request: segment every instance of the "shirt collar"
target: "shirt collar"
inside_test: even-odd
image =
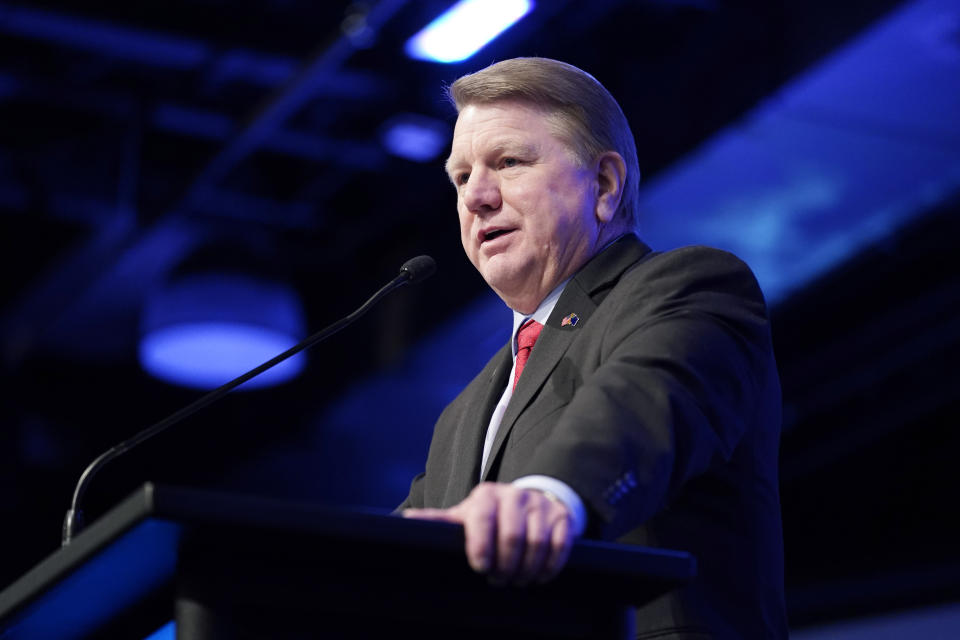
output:
[[[517,333],[520,327],[526,320],[531,318],[541,324],[545,325],[567,283],[571,280],[573,275],[562,282],[543,300],[535,311],[531,314],[525,315],[513,310],[513,330],[511,343],[513,355],[515,357],[518,349],[517,342]],[[624,233],[608,241],[597,253],[598,254],[603,251],[626,234]]]
[[[568,278],[561,283],[544,299],[533,313],[528,315],[522,314],[514,310],[513,315],[512,352],[515,358],[518,349],[516,336],[521,325],[528,319],[532,319],[541,324],[545,325],[565,287],[571,278]]]

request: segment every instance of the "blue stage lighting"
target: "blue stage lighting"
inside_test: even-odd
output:
[[[171,621],[160,628],[145,638],[144,640],[175,640],[176,636],[176,629],[175,622]]]
[[[407,42],[405,49],[409,57],[443,63],[459,62],[467,59],[531,11],[534,5],[533,0],[462,0],[435,19]]]
[[[448,126],[443,122],[430,118],[413,114],[401,114],[392,119],[385,125],[381,141],[390,153],[417,162],[428,162],[437,157],[445,148],[448,143],[450,132]]]
[[[142,367],[154,376],[172,383],[199,389],[212,389],[266,361],[297,343],[303,336],[305,323],[297,296],[292,289],[278,284],[236,275],[202,275],[182,280],[150,296],[144,311],[139,356]],[[305,356],[299,353],[238,388],[247,389],[278,384],[296,376],[304,368]]]
[[[667,249],[688,244],[705,244],[732,251],[752,266],[769,302],[775,304],[870,245],[884,241],[905,224],[960,189],[960,111],[960,89],[955,62],[944,57],[950,49],[941,35],[949,31],[957,0],[917,0],[907,2],[846,45],[781,87],[776,93],[641,188],[642,236],[652,247]]]

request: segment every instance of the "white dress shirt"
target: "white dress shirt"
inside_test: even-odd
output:
[[[568,281],[562,283],[549,294],[532,314],[526,315],[513,311],[512,352],[513,364],[505,389],[491,417],[486,433],[482,457],[481,472],[485,468],[491,448],[509,402],[512,397],[518,347],[517,342],[517,332],[526,320],[531,319],[545,325]],[[553,477],[541,475],[529,475],[517,479],[512,484],[517,487],[537,489],[556,496],[568,509],[572,517],[572,527],[574,536],[581,536],[586,526],[586,512],[582,501],[575,491],[565,483]]]

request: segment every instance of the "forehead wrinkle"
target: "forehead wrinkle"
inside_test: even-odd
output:
[[[528,154],[535,153],[539,146],[537,144],[516,136],[511,135],[494,139],[488,150],[495,154],[499,154],[507,152],[518,152],[521,154]]]

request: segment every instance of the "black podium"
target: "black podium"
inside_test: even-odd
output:
[[[577,543],[562,574],[549,584],[524,588],[492,586],[469,569],[464,556],[462,529],[455,525],[402,519],[385,512],[337,509],[147,484],[0,594],[0,640],[94,638],[141,639],[171,620],[175,620],[178,640],[237,638],[620,638],[631,637],[632,608],[686,582],[695,575],[695,560],[687,553],[585,541]]]

